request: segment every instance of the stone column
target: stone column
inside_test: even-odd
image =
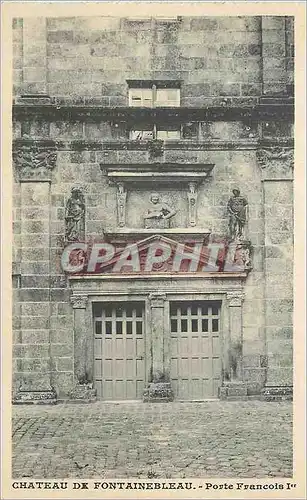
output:
[[[20,334],[17,342],[14,346],[13,359],[17,359],[20,372],[19,377],[20,384],[14,396],[14,403],[52,403],[56,401],[56,396],[52,381],[53,365],[50,346],[50,220],[50,195],[51,173],[56,163],[56,154],[55,147],[38,146],[34,141],[14,147],[13,157],[21,186],[21,247],[20,270]]]
[[[227,292],[227,302],[229,314],[229,321],[228,362],[225,375],[227,380],[223,380],[223,385],[220,390],[220,396],[222,399],[227,398],[234,398],[247,396],[247,389],[244,383],[243,376],[242,360],[243,356],[243,333],[242,310],[242,305],[244,297],[242,290],[234,290]]]
[[[165,330],[165,307],[166,295],[161,293],[153,293],[149,294],[150,308],[151,340],[152,362],[152,370],[151,381],[148,387],[144,392],[144,402],[160,402],[170,401],[173,399],[173,395],[170,383],[167,375],[166,374],[164,363],[164,344],[167,333]]]
[[[75,295],[71,297],[74,313],[74,372],[76,385],[70,395],[71,399],[85,401],[95,401],[96,392],[93,387],[93,333],[88,320],[87,308],[88,304],[88,296],[83,294]]]
[[[262,180],[264,204],[265,239],[265,325],[266,347],[266,381],[262,396],[267,400],[291,399],[292,395],[293,345],[292,328],[293,316],[293,149],[288,147],[273,146],[258,151],[258,161],[262,170]]]

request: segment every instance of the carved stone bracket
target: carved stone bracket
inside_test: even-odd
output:
[[[35,143],[21,145],[13,150],[13,160],[18,170],[20,181],[51,181],[51,173],[56,164],[57,154],[55,145],[42,146]]]
[[[118,184],[117,201],[117,206],[118,226],[121,227],[125,227],[126,225],[126,207],[127,193],[125,190],[123,182]]]
[[[193,226],[192,227],[196,226],[197,210],[196,211],[197,198],[196,183],[194,182],[190,182],[189,184],[188,199],[188,205],[189,211],[188,209],[189,217],[189,226]]]
[[[88,300],[88,296],[86,295],[72,295],[70,299],[74,309],[85,309],[87,306]]]
[[[242,303],[244,299],[244,292],[240,290],[233,290],[227,292],[227,297],[228,305],[231,307],[241,307]]]
[[[262,168],[266,168],[270,166],[272,161],[282,161],[284,164],[284,168],[290,169],[294,167],[294,151],[292,148],[288,148],[279,146],[274,146],[276,147],[263,149],[257,151],[257,157],[258,161]]]

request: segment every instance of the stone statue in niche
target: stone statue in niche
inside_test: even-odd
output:
[[[176,211],[167,205],[167,204],[160,201],[160,196],[156,193],[151,193],[150,200],[151,204],[144,218],[145,226],[146,229],[151,228],[164,229],[170,227],[169,223],[171,218],[176,214]]]
[[[227,206],[229,217],[229,232],[231,240],[242,240],[244,237],[244,228],[246,224],[247,216],[247,209],[248,203],[246,199],[240,195],[240,190],[236,188],[233,191],[233,196],[229,200]]]
[[[71,242],[76,241],[80,241],[84,240],[85,236],[85,201],[84,196],[80,188],[74,187],[71,191],[71,195],[67,202],[65,212],[65,232],[66,240]]]

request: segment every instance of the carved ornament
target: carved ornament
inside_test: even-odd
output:
[[[262,149],[257,151],[257,155],[258,161],[262,168],[265,168],[269,166],[271,161],[281,161],[285,162],[285,167],[290,168],[294,168],[294,150],[291,148],[276,146],[272,148]]]
[[[71,302],[73,306],[74,309],[85,309],[87,306],[88,300],[88,296],[86,295],[72,295],[71,298]]]
[[[55,146],[46,147],[38,145],[34,143],[30,145],[23,145],[13,150],[13,159],[19,173],[19,177],[21,181],[24,180],[51,181],[51,173],[56,164],[57,154]]]
[[[149,298],[151,307],[164,307],[164,303],[166,300],[166,294],[161,292],[153,292],[149,294]]]
[[[239,290],[234,290],[232,291],[228,291],[227,293],[227,297],[228,305],[231,306],[241,306],[244,299],[244,295],[243,291]]]

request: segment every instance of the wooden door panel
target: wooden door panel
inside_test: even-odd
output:
[[[94,355],[95,383],[98,398],[108,400],[141,399],[143,394],[145,379],[145,321],[144,304],[138,303],[118,303],[105,305],[101,304],[94,305]]]
[[[217,397],[221,374],[220,345],[219,331],[220,327],[220,304],[209,302],[184,302],[170,304],[170,322],[171,338],[170,342],[171,352],[171,367],[170,371],[172,384],[175,395],[178,399],[203,399]]]

